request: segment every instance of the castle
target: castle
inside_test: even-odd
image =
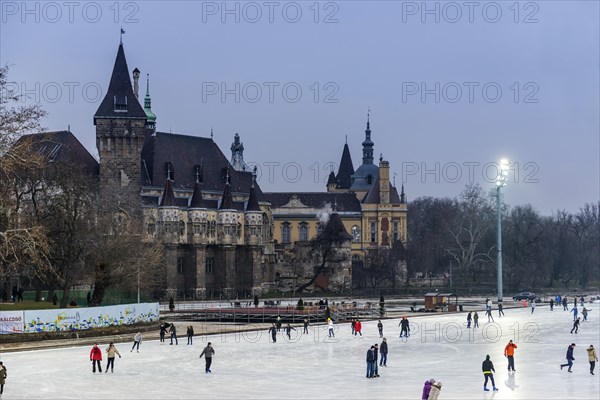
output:
[[[243,146],[237,133],[231,146],[232,156],[228,160],[211,138],[160,132],[156,129],[157,116],[152,112],[148,78],[143,107],[139,100],[140,70],[133,69],[131,79],[122,42],[118,49],[107,92],[93,118],[96,129],[96,143],[99,155],[99,192],[106,197],[118,195],[118,219],[143,221],[143,241],[164,245],[166,289],[168,295],[204,298],[218,294],[230,297],[296,286],[313,275],[316,260],[307,248],[309,241],[321,232],[328,232],[335,240],[337,258],[334,264],[321,269],[313,285],[326,290],[344,291],[352,288],[352,271],[372,252],[382,248],[390,248],[394,242],[405,243],[407,210],[403,186],[400,196],[390,180],[389,163],[381,158],[377,167],[374,163],[370,124],[368,118],[363,145],[362,164],[354,171],[348,144],[344,145],[338,173],[331,172],[325,192],[263,193],[256,181],[256,173],[248,168],[243,159]]]

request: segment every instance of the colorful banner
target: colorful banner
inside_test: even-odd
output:
[[[138,303],[134,304],[101,307],[77,308],[24,311],[24,333],[43,332],[71,331],[119,325],[127,325],[142,322],[150,322],[159,320],[159,303]]]
[[[0,311],[0,334],[23,333],[24,327],[24,311]]]

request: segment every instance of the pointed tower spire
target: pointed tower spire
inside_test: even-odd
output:
[[[407,201],[405,201],[405,196],[404,185],[402,182],[401,191],[400,200],[401,204],[403,204]]]
[[[233,209],[234,208],[233,204],[233,200],[230,187],[229,176],[229,171],[227,168],[227,175],[223,194],[220,206],[219,205],[219,210]]]
[[[337,183],[337,187],[341,189],[350,189],[352,182],[352,175],[355,173],[350,153],[349,148],[347,143],[345,143],[338,171],[336,178]]]
[[[255,186],[255,182],[257,171],[257,167],[255,166],[253,171],[252,178],[252,183],[251,187],[248,201],[246,207],[246,211],[261,211],[258,201],[258,196],[256,192]]]
[[[171,207],[176,205],[175,203],[175,199],[174,192],[172,186],[171,180],[167,179],[165,182],[165,186],[163,192],[162,199],[161,197],[160,207]]]
[[[363,165],[373,164],[373,149],[374,143],[371,139],[370,118],[370,110],[369,108],[367,118],[367,124],[365,132],[365,139],[362,143],[363,149]]]
[[[156,126],[156,115],[152,112],[151,107],[151,100],[149,88],[149,74],[147,74],[147,85],[146,94],[144,100],[144,110],[146,114],[147,117],[146,128],[154,130]]]

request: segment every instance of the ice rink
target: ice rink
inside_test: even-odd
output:
[[[599,304],[585,304],[591,311],[587,322],[583,322],[578,335],[570,334],[573,315],[557,307],[551,312],[548,306],[538,306],[534,314],[528,309],[507,309],[502,319],[494,309],[495,323],[488,323],[483,311],[479,312],[480,329],[466,330],[466,313],[447,315],[409,315],[412,333],[408,340],[399,338],[398,320],[384,320],[384,333],[389,345],[388,367],[379,367],[380,378],[366,379],[366,353],[371,344],[381,343],[375,321],[363,322],[363,337],[352,336],[349,322],[336,325],[336,337],[329,340],[325,326],[311,326],[310,334],[302,335],[302,326],[292,333],[292,341],[284,339],[283,329],[276,343],[271,343],[266,330],[195,338],[193,346],[187,346],[184,335],[179,336],[179,345],[161,344],[157,341],[143,341],[139,353],[130,353],[131,342],[116,344],[123,357],[115,359],[115,373],[104,373],[106,358],[102,361],[103,374],[93,374],[89,358],[90,346],[0,354],[9,372],[2,399],[62,398],[111,399],[241,398],[298,399],[420,399],[424,381],[432,377],[444,383],[439,399],[600,399],[600,368],[596,368],[596,376],[590,375],[586,349],[591,343],[600,351]],[[488,353],[496,368],[495,380],[500,392],[483,392],[482,362]],[[211,374],[204,373],[204,360],[198,357],[206,341],[211,341],[216,352]],[[516,372],[509,375],[503,349],[511,338],[519,345],[515,353]],[[576,343],[573,373],[560,369],[568,346],[572,342]],[[177,323],[179,333],[185,334],[185,323]],[[108,343],[100,342],[103,353]]]

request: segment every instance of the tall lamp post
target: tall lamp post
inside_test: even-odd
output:
[[[501,226],[501,188],[506,186],[508,180],[509,166],[509,161],[503,158],[500,162],[500,172],[497,177],[496,182],[496,191],[495,195],[497,202],[497,287],[498,301],[500,304],[503,300],[503,287],[502,264],[502,249]]]

